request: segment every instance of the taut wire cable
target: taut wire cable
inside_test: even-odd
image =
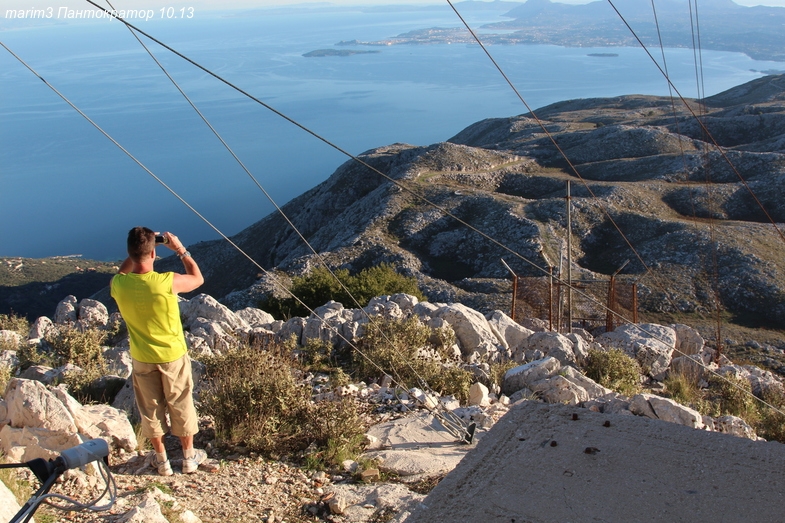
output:
[[[167,70],[134,31],[131,27],[125,26],[188,103],[248,176],[307,247],[316,257],[322,265],[352,300],[357,307],[368,320],[387,341],[392,344],[386,334],[375,319],[365,311],[363,307],[325,261],[322,255],[317,252],[268,192],[237,155],[230,146]],[[409,361],[405,360],[411,372],[415,375],[422,387],[430,389],[425,381],[413,367]],[[395,368],[393,370],[396,374],[395,378],[401,386],[405,386]],[[115,9],[111,2],[107,0],[107,4],[114,10]]]
[[[517,89],[492,56],[481,40],[476,34],[454,6],[450,0],[446,0],[447,2],[500,73],[521,101],[535,118],[540,126],[550,139],[578,177],[586,186],[590,193],[594,196],[586,183],[546,128],[536,116],[526,101],[522,97]],[[684,104],[696,119],[703,129],[706,134],[711,137],[712,141],[720,151],[731,167],[737,174],[741,178],[743,183],[747,186],[743,179],[724,152],[692,110],[660,66],[640,39],[613,4],[611,0],[607,0],[611,5],[618,15],[629,29],[652,60],[665,77],[668,83],[672,87]],[[768,402],[762,398],[759,398],[753,394],[706,365],[701,361],[692,360],[697,363],[705,370],[724,381],[743,393],[751,396],[761,403],[769,407],[780,414],[785,415],[783,411]],[[666,341],[634,324],[633,325],[647,335],[668,346]],[[626,238],[620,229],[616,227],[619,232],[639,259],[641,258]],[[785,237],[782,232],[772,220],[771,221],[781,238],[785,241]],[[684,356],[689,356],[689,355],[674,347],[674,351]],[[611,309],[600,304],[607,310],[613,313]],[[645,263],[641,259],[641,263],[646,267]],[[753,197],[757,200],[753,192]],[[764,208],[764,212],[769,216]]]

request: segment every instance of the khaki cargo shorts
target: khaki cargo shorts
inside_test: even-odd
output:
[[[171,424],[171,434],[180,437],[192,436],[198,432],[198,420],[192,397],[193,383],[190,357],[186,354],[181,358],[170,363],[152,364],[132,360],[133,366],[132,378],[134,391],[141,418],[143,435],[148,439],[164,436],[170,427],[167,418],[167,413]]]

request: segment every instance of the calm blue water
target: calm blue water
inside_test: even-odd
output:
[[[199,13],[191,20],[152,20],[139,26],[352,154],[395,142],[425,145],[446,140],[477,120],[525,113],[524,107],[477,45],[396,46],[376,48],[380,53],[347,57],[303,58],[302,53],[332,46],[340,40],[377,40],[417,28],[461,25],[447,5],[432,9],[387,13],[341,10],[234,16]],[[38,257],[73,254],[104,260],[124,258],[125,232],[136,224],[175,232],[188,244],[219,237],[215,232],[4,50],[0,49],[0,256]],[[44,23],[38,27],[0,31],[0,39],[224,233],[231,236],[271,212],[272,207],[125,28],[118,23],[83,21],[70,23]],[[152,43],[153,51],[279,205],[324,181],[347,157]],[[568,49],[549,46],[497,46],[488,48],[533,109],[559,100],[628,94],[668,95],[667,84],[641,49],[615,48],[616,58],[586,56],[609,49]],[[708,96],[762,75],[756,71],[784,68],[780,63],[755,61],[741,54],[703,51],[705,91]],[[665,51],[672,79],[684,96],[696,96],[692,51],[673,49]],[[499,20],[499,13],[465,14],[472,26]]]

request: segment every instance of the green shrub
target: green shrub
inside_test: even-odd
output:
[[[245,346],[220,356],[206,359],[208,385],[201,395],[201,413],[212,416],[215,423],[216,434],[220,441],[230,444],[244,443],[249,448],[270,455],[281,455],[303,451],[308,448],[314,460],[324,464],[338,464],[335,460],[360,451],[365,427],[360,418],[358,407],[353,401],[312,403],[310,386],[298,382],[293,372],[291,356],[281,347],[263,350]]]
[[[18,316],[14,313],[9,314],[0,314],[0,330],[8,330],[16,332],[25,338],[28,336],[30,328],[29,321],[24,317]]]
[[[7,330],[19,334],[23,340],[27,338],[29,331],[29,322],[23,317],[19,317],[12,313],[11,315],[0,314],[0,330]],[[0,338],[0,351],[10,350],[17,351],[24,345],[11,340],[10,339]]]
[[[452,394],[464,401],[468,400],[468,390],[473,380],[473,374],[455,365],[450,349],[454,336],[444,332],[438,332],[421,323],[418,318],[412,317],[405,320],[390,320],[378,319],[366,325],[366,333],[357,343],[358,353],[353,354],[353,373],[357,379],[377,379],[386,374],[392,376],[397,383],[409,387],[423,387],[427,384],[433,390],[441,394]],[[423,349],[429,356],[418,356]]]
[[[357,403],[352,399],[344,399],[340,401],[332,402],[328,401],[319,403],[311,411],[309,426],[312,432],[312,442],[315,446],[315,450],[307,454],[307,460],[312,468],[326,468],[332,465],[340,465],[344,460],[357,458],[364,448],[365,439],[364,434],[365,424],[361,418]]]
[[[785,409],[785,396],[782,391],[772,391],[764,394],[763,400],[769,405],[760,405],[760,418],[755,428],[758,435],[766,439],[785,443]]]
[[[514,361],[505,361],[503,362],[499,362],[491,363],[490,366],[489,378],[488,382],[483,384],[489,387],[493,385],[503,385],[504,377],[507,371],[521,364]]]
[[[102,344],[106,336],[105,332],[97,328],[89,328],[81,329],[74,327],[60,327],[55,334],[48,336],[46,340],[52,349],[52,354],[46,357],[51,359],[53,366],[61,366],[69,363],[78,367],[83,370],[79,371],[66,372],[63,380],[68,386],[69,392],[81,403],[99,401],[103,399],[95,396],[91,386],[95,380],[107,374],[108,367],[103,356],[103,348]]]
[[[751,426],[756,426],[760,420],[759,401],[753,396],[749,381],[743,378],[737,378],[730,375],[721,377],[713,376],[709,378],[709,386],[706,399],[712,404],[713,416],[732,415],[742,418]]]
[[[314,371],[328,371],[333,346],[329,343],[318,339],[312,338],[307,341],[300,351],[300,362],[306,369]]]
[[[691,376],[680,373],[669,373],[668,377],[663,382],[672,399],[681,404],[695,408],[699,406],[703,398],[703,394],[698,386],[697,381]]]
[[[12,377],[12,371],[10,367],[4,364],[0,364],[0,396],[4,395],[4,392],[8,383]]]
[[[372,297],[400,293],[412,294],[421,300],[425,299],[418,287],[415,279],[398,274],[392,266],[385,264],[365,269],[353,276],[345,269],[333,270],[334,276],[323,266],[313,269],[309,274],[292,278],[292,285],[290,290],[300,301],[290,296],[284,298],[270,297],[260,304],[260,308],[279,318],[288,318],[296,316],[304,317],[309,315],[309,310],[323,305],[331,300],[339,302],[350,308],[356,306],[354,299],[356,299],[360,306],[365,306]]]
[[[584,363],[585,375],[603,386],[627,396],[632,396],[640,392],[640,382],[641,368],[637,361],[622,351],[617,349],[606,350],[590,349]]]

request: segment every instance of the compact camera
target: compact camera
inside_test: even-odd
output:
[[[164,243],[164,244],[168,243],[168,238],[162,235],[156,235],[155,238],[155,243],[158,244]]]

